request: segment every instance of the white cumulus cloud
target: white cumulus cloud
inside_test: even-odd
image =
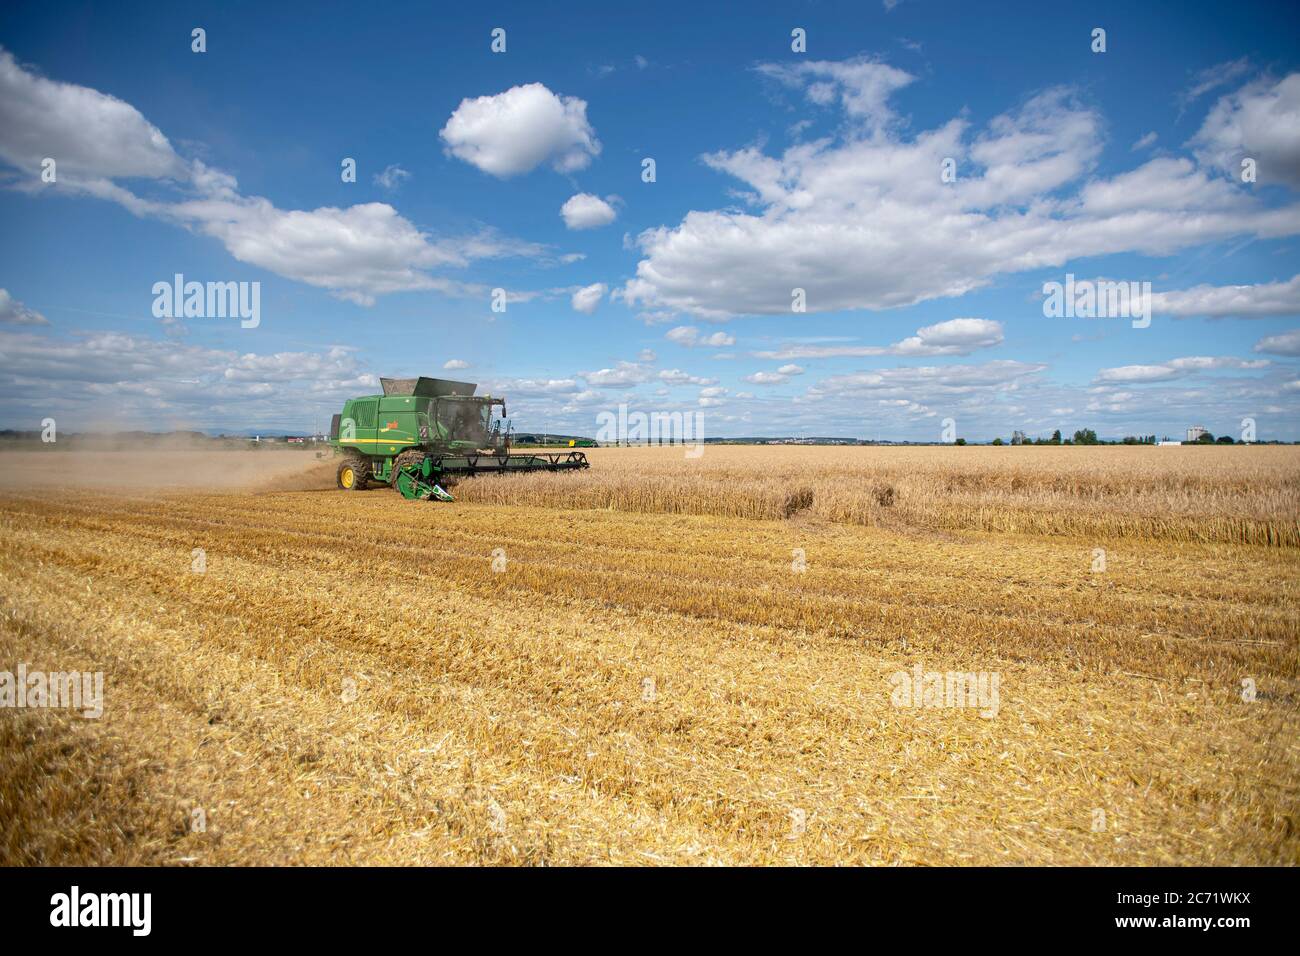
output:
[[[85,86],[51,80],[23,68],[8,51],[0,48],[0,158],[37,178],[43,158],[54,158],[58,179],[106,187],[113,177],[185,178],[186,165],[175,152],[166,136],[129,103]]]
[[[594,313],[608,290],[606,283],[595,283],[578,289],[573,293],[571,301],[574,310],[589,315]]]
[[[789,381],[790,374],[779,370],[777,371],[760,371],[744,376],[744,381],[757,385],[763,386],[784,384]]]
[[[49,324],[47,319],[40,313],[29,308],[14,298],[6,289],[0,288],[0,324],[38,326]]]
[[[678,326],[668,331],[665,336],[668,340],[685,347],[708,347],[715,348],[731,346],[735,341],[734,337],[721,331],[707,335],[702,334],[698,328],[691,326]]]
[[[593,194],[579,193],[567,200],[561,208],[561,215],[568,229],[577,230],[597,228],[613,222],[618,214],[610,203]]]
[[[1135,384],[1165,381],[1187,377],[1203,371],[1224,370],[1257,370],[1270,366],[1269,360],[1249,360],[1228,356],[1192,356],[1175,359],[1155,365],[1132,365],[1100,369],[1096,378],[1097,383],[1118,383]]]
[[[1157,157],[1129,171],[1105,177],[1095,175],[1107,123],[1097,110],[1071,89],[1055,88],[1036,93],[1019,107],[977,127],[964,114],[916,132],[893,120],[888,96],[912,78],[872,60],[763,67],[764,72],[843,112],[839,134],[792,145],[776,156],[753,146],[703,156],[706,165],[739,181],[740,195],[753,209],[690,210],[678,224],[645,230],[635,239],[643,257],[619,295],[631,306],[654,311],[673,310],[713,319],[759,314],[790,314],[792,289],[804,289],[808,312],[891,309],[941,297],[958,297],[1005,274],[1060,267],[1074,259],[1120,253],[1168,255],[1188,247],[1235,237],[1272,238],[1300,234],[1300,204],[1268,204],[1242,183],[1191,157]],[[1287,165],[1290,80],[1274,104],[1259,106],[1280,124],[1270,149],[1275,170]],[[944,183],[938,173],[947,157],[956,161],[957,181]]]
[[[906,72],[870,58],[859,57],[844,61],[812,61],[794,64],[770,63],[759,65],[758,71],[787,85],[802,90],[811,102],[825,107],[838,102],[850,117],[878,125],[891,119],[893,115],[887,105],[889,97],[896,91],[916,79]]]
[[[131,428],[146,420],[159,429],[271,427],[304,434],[311,429],[311,407],[340,407],[346,398],[374,392],[379,386],[377,377],[363,368],[350,348],[334,347],[318,352],[252,353],[202,347],[119,332],[80,333],[65,338],[29,329],[0,329],[0,354],[5,355],[5,388],[0,391],[0,405],[10,417],[28,418],[54,412],[61,426],[79,430]]]
[[[630,388],[648,381],[652,378],[651,372],[644,364],[621,361],[614,367],[578,373],[593,388]]]
[[[1200,285],[1186,289],[1151,294],[1151,312],[1182,318],[1195,316],[1248,318],[1300,314],[1300,274],[1288,280],[1266,283],[1223,286]]]
[[[698,396],[698,404],[702,407],[716,407],[724,404],[728,391],[725,387],[717,386],[709,386],[701,389]]]
[[[373,180],[375,184],[386,190],[395,190],[406,180],[411,177],[410,172],[396,164],[390,164],[382,171],[374,176]]]
[[[717,384],[717,379],[695,376],[680,369],[665,369],[656,374],[658,379],[670,385],[688,385],[713,386]]]
[[[528,172],[548,161],[557,172],[570,173],[585,168],[602,148],[586,116],[587,102],[576,97],[556,95],[543,84],[535,82],[512,88],[500,94],[463,99],[440,132],[448,153],[494,176],[505,178]]]
[[[995,346],[1003,342],[1003,327],[998,321],[975,318],[957,318],[919,329],[917,333],[888,346],[873,346],[790,344],[775,350],[753,352],[755,357],[770,359],[802,359],[882,356],[886,355],[921,356],[967,355],[976,350]]]
[[[1220,167],[1230,178],[1239,179],[1242,173],[1242,160],[1248,158],[1255,160],[1257,181],[1262,184],[1283,183],[1300,190],[1300,73],[1293,73],[1279,80],[1258,80],[1219,100],[1211,110],[1200,130],[1191,142],[1203,163]]]
[[[1300,356],[1300,329],[1294,329],[1278,335],[1265,337],[1255,344],[1253,351],[1286,356]]]
[[[165,136],[133,107],[116,98],[82,86],[44,78],[18,64],[8,52],[0,49],[0,160],[29,178],[17,180],[20,188],[53,190],[111,200],[138,215],[164,221],[219,239],[234,258],[291,279],[327,289],[336,296],[366,305],[384,293],[428,289],[454,295],[475,295],[486,291],[451,278],[429,274],[431,269],[463,267],[478,259],[508,256],[547,257],[545,246],[508,239],[486,228],[471,236],[438,238],[421,230],[385,202],[301,210],[281,210],[266,198],[241,195],[235,178],[198,160],[182,160]],[[130,178],[150,179],[175,190],[181,199],[143,198],[116,180]],[[58,162],[55,183],[39,182],[40,159],[49,156]]]

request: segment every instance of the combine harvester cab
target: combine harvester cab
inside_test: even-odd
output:
[[[348,399],[341,413],[332,417],[330,442],[343,457],[336,476],[339,489],[363,490],[372,482],[387,483],[409,499],[455,500],[444,488],[458,479],[475,475],[574,470],[590,467],[584,452],[511,454],[504,398],[474,395],[476,384],[422,377],[407,379],[380,379],[384,394]],[[495,407],[500,407],[500,417],[492,416]]]

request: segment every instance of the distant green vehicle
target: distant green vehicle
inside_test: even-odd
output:
[[[350,399],[332,420],[330,442],[342,457],[336,474],[339,489],[362,491],[372,482],[385,483],[397,489],[406,498],[454,500],[444,487],[461,478],[481,474],[579,470],[590,466],[582,452],[527,454],[509,454],[510,438],[504,398],[474,395],[476,384],[422,377],[403,379],[380,378],[383,394]],[[499,406],[499,418],[492,413]]]

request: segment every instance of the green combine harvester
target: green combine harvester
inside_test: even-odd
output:
[[[445,488],[461,478],[484,474],[569,471],[590,467],[583,452],[511,454],[504,398],[474,395],[476,384],[420,377],[407,379],[380,379],[384,394],[348,399],[341,413],[332,417],[330,443],[343,456],[336,475],[339,489],[363,490],[372,482],[388,484],[408,499],[454,500]],[[500,407],[500,417],[492,416],[495,407]]]

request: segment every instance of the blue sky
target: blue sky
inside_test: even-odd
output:
[[[727,4],[433,6],[429,4],[7,4],[0,20],[0,427],[36,428],[49,415],[64,428],[306,429],[384,375],[435,374],[475,381],[508,398],[516,428],[593,433],[602,410],[703,411],[707,435],[800,434],[938,441],[946,418],[969,440],[1090,427],[1102,435],[1179,435],[1192,423],[1235,435],[1253,417],[1260,438],[1300,439],[1300,14],[1286,4],[985,5],[875,2]],[[1152,283],[1152,318],[1144,329],[1123,318],[1045,317],[1041,289],[1066,278]],[[179,273],[196,282],[260,282],[260,321],[155,317],[153,286]],[[193,28],[206,30],[206,53],[191,51]],[[806,53],[791,50],[793,29],[806,30]],[[340,179],[345,157],[356,159],[356,182]],[[492,311],[492,289],[506,289],[505,312]],[[56,181],[41,181],[43,159],[56,160]],[[490,50],[496,27],[506,30],[505,53]],[[792,289],[803,288],[807,311],[792,311]],[[1241,159],[1254,160],[1255,182],[1242,182]],[[1092,52],[1095,27],[1105,29],[1105,52]]]

